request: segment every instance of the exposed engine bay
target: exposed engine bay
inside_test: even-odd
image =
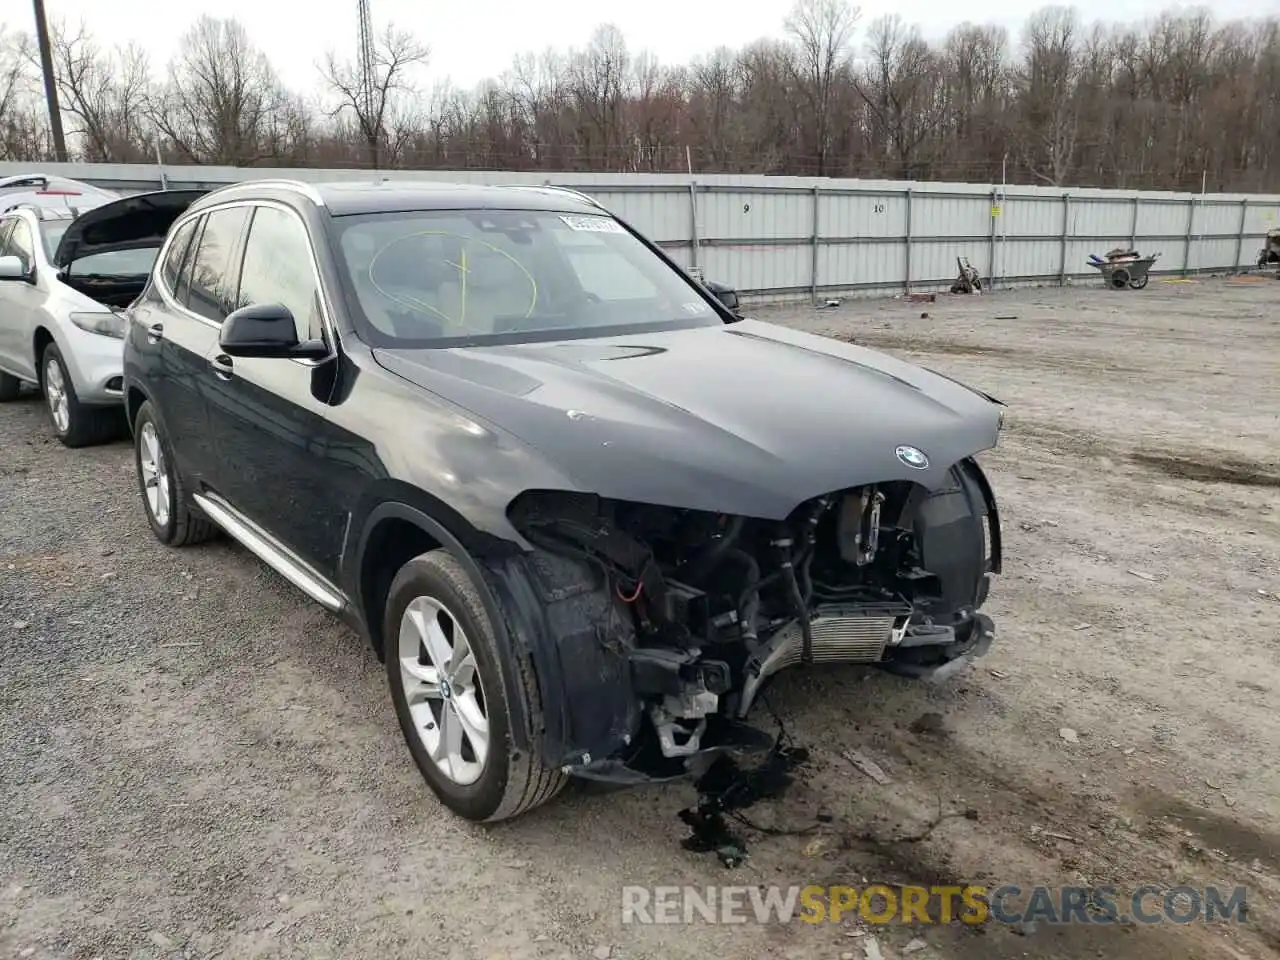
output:
[[[516,528],[535,548],[527,561],[552,650],[534,651],[535,666],[544,685],[557,677],[561,695],[542,698],[555,713],[544,718],[553,743],[564,749],[548,760],[579,776],[624,781],[671,778],[697,772],[722,752],[766,750],[773,740],[746,722],[766,682],[780,671],[802,664],[861,663],[920,677],[944,675],[985,652],[995,634],[990,619],[979,613],[1001,561],[999,518],[991,489],[976,460],[955,463],[939,490],[902,480],[833,492],[802,503],[782,522],[615,501],[587,495],[534,491],[517,498],[509,513]]]

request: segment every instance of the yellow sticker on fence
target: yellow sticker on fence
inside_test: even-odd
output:
[[[1001,214],[1001,206],[993,206],[991,209],[991,217],[999,217]]]

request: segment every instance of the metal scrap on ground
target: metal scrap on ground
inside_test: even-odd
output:
[[[842,756],[857,768],[858,770],[882,785],[890,782],[890,778],[877,763],[859,751],[850,749],[843,752]]]

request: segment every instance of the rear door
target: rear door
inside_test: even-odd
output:
[[[210,374],[208,358],[215,348],[221,321],[234,307],[241,246],[250,211],[246,205],[236,204],[217,208],[178,225],[161,255],[150,292],[133,305],[130,335],[145,371],[144,377],[183,475],[198,486],[208,484],[216,487],[219,470],[216,449],[209,434],[208,397]]]
[[[34,381],[40,358],[34,357],[32,341],[35,316],[45,299],[45,295],[39,288],[38,283],[49,279],[38,277],[36,284],[18,280],[4,280],[0,284],[0,365],[14,375]],[[15,214],[1,221],[5,226],[0,232],[0,256],[18,256],[27,271],[37,267],[36,248],[37,239],[30,225],[22,216]]]
[[[222,469],[215,488],[234,508],[289,548],[324,577],[334,579],[348,512],[325,458],[330,430],[327,402],[332,383],[332,360],[322,363],[276,358],[230,358],[215,347],[210,357],[209,388],[210,427]],[[255,200],[242,260],[236,306],[274,303],[287,306],[294,316],[299,340],[324,340],[334,349],[323,319],[324,300],[308,228],[298,213],[283,204]]]

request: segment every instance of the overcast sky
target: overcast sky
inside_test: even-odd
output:
[[[632,51],[649,50],[665,63],[685,62],[720,45],[737,47],[764,36],[779,36],[791,0],[542,0],[455,0],[441,3],[416,0],[372,0],[375,32],[390,22],[411,30],[431,46],[431,62],[421,80],[430,83],[449,77],[464,89],[507,68],[516,53],[584,46],[597,23],[612,22],[622,29]],[[73,24],[82,21],[108,45],[136,40],[148,50],[158,71],[173,55],[183,30],[202,12],[239,19],[270,58],[284,82],[300,92],[319,89],[315,63],[328,48],[352,55],[356,48],[357,0],[227,0],[166,3],[140,0],[44,0],[48,17]],[[972,5],[930,0],[909,3],[869,0],[862,4],[863,24],[881,14],[896,11],[934,37],[966,18],[1017,28],[1029,6],[1024,0],[986,0]],[[1139,20],[1177,5],[1151,0],[1115,0],[1103,6],[1081,6],[1088,20],[1099,14],[1110,20]],[[1217,0],[1211,7],[1219,18],[1255,15],[1277,0]],[[8,28],[32,29],[31,0],[5,0],[2,16]]]

